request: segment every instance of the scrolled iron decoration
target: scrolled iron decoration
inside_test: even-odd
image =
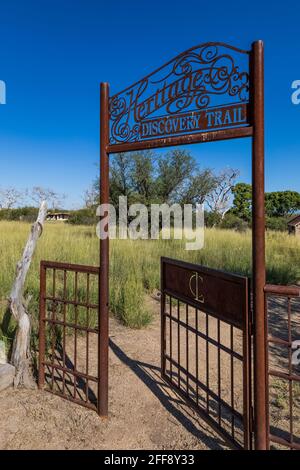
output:
[[[248,52],[220,43],[208,43],[188,50],[125,90],[113,96],[110,100],[110,144],[134,142],[160,136],[191,132],[201,128],[216,127],[223,125],[220,114],[215,126],[206,120],[212,116],[198,115],[194,112],[213,109],[217,110],[222,109],[222,117],[228,121],[224,124],[228,127],[241,123],[247,124],[247,117],[242,116],[246,108],[237,109],[236,104],[246,104],[249,100],[249,67]],[[226,116],[224,106],[228,106],[231,115]],[[241,56],[245,59],[242,67],[238,64]],[[221,103],[220,97],[224,98]]]

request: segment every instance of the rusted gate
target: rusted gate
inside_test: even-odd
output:
[[[253,363],[254,387],[255,449],[262,450],[267,448],[266,435],[266,336],[264,306],[264,288],[266,283],[265,252],[264,150],[264,53],[262,41],[255,41],[250,50],[243,50],[230,45],[218,42],[205,43],[191,48],[178,55],[145,77],[117,93],[110,95],[109,83],[101,83],[100,98],[100,197],[102,204],[109,204],[109,155],[113,153],[139,151],[149,149],[250,137],[252,141],[252,221],[253,311],[255,327],[253,336],[254,354]],[[105,236],[100,240],[100,306],[101,334],[107,338],[103,343],[101,358],[107,371],[109,283],[109,249],[108,226],[102,230]],[[107,415],[108,391],[107,385],[103,390],[103,401],[102,413]],[[107,212],[101,218],[108,221]],[[239,330],[245,330],[239,325]]]
[[[100,348],[99,323],[98,313],[99,309],[98,293],[99,289],[99,268],[95,267],[46,261],[42,261],[40,269],[40,314],[39,337],[39,389],[44,388],[50,392],[76,403],[95,410],[100,414],[100,407],[101,375],[99,355]]]
[[[201,266],[167,258],[161,258],[161,360],[162,376],[200,415],[232,445],[239,448],[251,449],[252,445],[251,371],[251,320],[249,312],[249,278],[230,274]]]
[[[265,299],[268,336],[267,353],[267,387],[268,393],[266,399],[268,412],[267,437],[268,447],[272,449],[283,449],[300,450],[300,424],[299,420],[300,408],[300,288],[288,286],[266,285],[265,290]]]

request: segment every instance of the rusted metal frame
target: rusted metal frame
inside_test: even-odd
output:
[[[138,80],[129,86],[112,96],[112,99],[116,97],[116,96],[125,92],[138,84],[143,80],[143,81],[149,78],[173,62],[177,61],[193,51],[204,46],[208,47],[209,46],[221,46],[242,54],[249,55],[250,51],[239,48],[223,42],[215,42],[211,41],[211,42],[202,43],[192,47],[186,50],[154,70],[141,79]]]
[[[211,275],[217,275],[215,276],[221,275],[222,279],[244,286],[245,282],[245,276],[230,273],[226,271],[219,269],[215,269],[200,265],[202,274],[208,273],[206,274]],[[167,257],[161,257],[161,263],[164,264],[172,265],[184,268],[193,271],[197,270],[198,265],[193,263],[175,259]],[[182,299],[184,303],[186,299]]]
[[[251,137],[253,134],[253,129],[250,125],[246,127],[232,128],[225,130],[219,130],[211,132],[194,133],[194,134],[164,138],[154,139],[129,143],[112,144],[108,144],[105,149],[107,153],[114,153],[127,152],[173,146],[201,143],[247,137]]]
[[[189,331],[193,333],[200,338],[204,339],[206,341],[210,344],[216,347],[220,346],[220,349],[226,353],[230,355],[231,355],[231,349],[221,343],[219,344],[218,341],[212,338],[207,334],[205,334],[190,325],[187,325],[184,321],[180,320],[179,321],[176,317],[172,317],[172,321],[173,321]],[[243,356],[238,353],[234,351],[232,353],[233,357],[237,359],[242,361],[243,360]],[[170,316],[168,313],[164,313],[166,318],[170,318]]]
[[[206,409],[208,416],[210,412],[209,407],[210,409],[209,402],[209,392],[208,394],[209,386],[209,369],[210,371],[209,362],[209,342],[213,340],[209,337],[209,316],[207,312],[206,313],[206,323],[205,321],[206,327],[206,333],[205,337],[206,341],[206,385],[207,389],[206,398]]]
[[[78,308],[76,303],[74,306],[75,313],[74,320],[74,371],[77,372],[77,336],[78,328],[77,330],[78,316]],[[77,302],[78,290],[78,272],[75,272],[75,302]],[[74,388],[73,393],[74,399],[76,399],[77,389],[77,379],[75,375],[74,376]]]
[[[210,425],[213,430],[222,436],[224,440],[228,445],[234,449],[243,450],[243,446],[236,441],[232,439],[232,437],[224,428],[220,428],[217,422],[203,409],[196,404],[181,388],[179,389],[169,377],[165,375],[164,379],[170,386],[175,388],[177,394],[185,400],[189,405],[204,421]],[[236,415],[239,412],[235,411]]]
[[[265,251],[265,223],[264,178],[264,58],[263,45],[262,41],[256,41],[252,46],[250,67],[251,67],[251,96],[253,134],[252,145],[252,215],[253,219],[252,238],[252,247],[253,297],[254,325],[254,401],[255,423],[255,448],[258,450],[267,450],[267,412],[266,407],[267,397],[266,348],[266,331],[264,289],[266,282]]]
[[[166,339],[166,319],[165,315],[166,297],[164,290],[164,276],[163,261],[161,258],[160,269],[160,281],[161,301],[161,305],[160,303],[161,311],[160,310],[161,318],[161,373],[162,377],[166,378],[166,363],[165,359]]]
[[[196,398],[197,406],[199,403],[199,384],[198,386],[199,378],[199,340],[198,331],[199,333],[198,324],[198,309],[195,309],[196,317],[196,329],[197,333],[195,336],[196,345],[195,343],[196,357],[196,381],[197,379],[196,388]]]
[[[66,316],[66,310],[67,306],[64,302],[63,309],[63,366],[65,369],[66,365]],[[64,270],[63,293],[63,298],[65,301],[66,297],[67,277],[67,272],[68,271]],[[65,371],[63,371],[63,395],[65,392]]]
[[[53,321],[51,325],[52,338],[51,351],[51,361],[54,365],[55,357],[55,330],[56,310],[56,303],[54,302],[53,301],[52,316],[51,318]],[[51,271],[53,272],[52,285],[52,296],[55,297],[56,287],[56,270],[55,268]],[[51,383],[51,387],[53,390],[54,386],[54,369],[52,369]]]
[[[79,266],[79,272],[83,272],[80,265],[71,265],[71,271],[75,271],[75,301],[66,301],[66,283],[68,270],[65,266],[70,267],[70,264],[46,262],[41,261],[40,294],[40,333],[41,353],[39,359],[39,387],[42,388],[45,382],[45,366],[50,370],[51,386],[45,390],[91,409],[96,409],[97,407],[88,402],[88,380],[99,383],[99,378],[77,371],[76,364],[76,343],[75,346],[74,369],[67,368],[65,357],[66,350],[65,337],[65,329],[69,327],[75,329],[75,338],[78,331],[84,331],[88,333],[99,333],[98,329],[82,326],[77,323],[77,315],[75,311],[75,319],[74,323],[66,322],[66,305],[71,304],[76,307],[80,304],[86,309],[98,307],[89,303],[89,280],[87,290],[87,303],[79,303],[77,298],[78,294],[78,288],[77,284],[78,274],[75,267]],[[55,349],[54,339],[54,334],[52,338],[52,354],[50,362],[45,360],[45,332],[46,324],[50,324],[53,331],[54,332],[55,326],[58,325],[63,327],[63,366],[55,362],[55,357],[53,349]],[[48,297],[46,296],[47,284],[47,269],[53,270],[52,285],[52,296],[48,296],[54,305],[52,312],[52,317],[46,318],[46,301]],[[63,299],[56,297],[56,272],[63,269],[64,273],[63,290]],[[76,397],[77,388],[76,381],[78,377],[86,379],[86,397],[85,401]],[[66,380],[65,378],[66,374],[74,377],[73,391],[72,396],[68,396],[65,392]],[[54,371],[63,373],[61,377],[63,383],[62,390],[54,391]],[[63,320],[60,320],[55,316],[56,306],[59,300],[63,305]],[[87,276],[91,275],[99,274],[99,270],[92,267],[84,266],[84,272]]]
[[[189,319],[188,304],[186,304],[186,392],[189,397],[189,333]]]
[[[275,343],[273,344],[283,345],[289,347],[291,346],[291,343],[289,341],[269,335],[268,338],[268,343]]]
[[[209,312],[206,313],[206,326],[207,330],[206,335],[194,327],[188,324],[188,320],[185,322],[178,317],[178,311],[176,317],[168,313],[162,307],[162,319],[169,318],[169,321],[177,323],[187,331],[192,332],[198,337],[203,338],[206,342],[207,356],[206,361],[207,369],[206,376],[207,384],[205,386],[184,367],[180,363],[180,361],[176,362],[172,357],[165,353],[165,359],[175,366],[178,370],[178,373],[182,372],[187,378],[192,380],[206,392],[207,396],[206,402],[207,406],[206,412],[209,417],[209,401],[212,395],[209,385],[209,344],[216,346],[220,351],[224,350],[226,353],[230,354],[232,367],[232,378],[231,382],[232,386],[231,403],[234,403],[234,397],[233,393],[234,383],[233,377],[234,373],[233,364],[233,358],[235,357],[243,363],[243,370],[244,394],[243,399],[244,404],[243,415],[239,414],[234,408],[227,403],[223,401],[219,394],[220,389],[218,387],[218,394],[214,394],[214,399],[220,404],[230,411],[232,418],[231,424],[234,429],[234,416],[239,418],[243,424],[244,428],[244,444],[243,448],[250,449],[251,447],[250,425],[251,415],[250,409],[251,397],[251,384],[250,380],[251,372],[250,356],[251,318],[249,313],[250,295],[250,280],[245,284],[245,279],[241,276],[241,283],[246,287],[245,292],[245,304],[247,307],[242,326],[236,326],[229,322],[231,326],[231,344],[229,348],[209,336],[208,324],[209,320]],[[176,294],[165,288],[165,272],[163,264],[169,260],[163,259],[161,261],[162,268],[161,269],[161,289],[162,295],[167,295],[173,299],[184,303],[193,307],[193,301],[184,299],[180,295]],[[233,350],[233,326],[243,331],[243,356]],[[183,391],[181,387],[170,377],[166,375],[166,379],[177,389]],[[218,423],[220,420],[220,412],[217,421],[217,430],[222,433],[223,429]],[[186,268],[186,263],[172,260],[173,265],[181,264]],[[188,387],[184,393],[185,397],[189,397],[189,390]],[[231,441],[235,441],[234,430],[231,434]],[[188,266],[194,271],[195,265]],[[230,278],[230,274],[226,273],[226,276]],[[214,318],[219,318],[215,314]],[[234,277],[231,278],[236,281]]]
[[[274,435],[275,434],[270,433],[269,437],[270,441],[289,448],[295,450],[300,450],[300,444],[293,442],[292,444],[287,440]]]
[[[268,429],[267,439],[268,449],[270,446],[270,441],[284,446],[294,450],[300,450],[300,443],[294,442],[293,423],[293,393],[292,386],[293,382],[300,382],[300,375],[293,374],[292,365],[292,360],[291,347],[292,343],[291,324],[291,298],[299,298],[300,289],[295,286],[285,286],[267,285],[265,288],[265,309],[267,321],[267,333],[268,331],[268,296],[286,297],[288,302],[288,316],[287,320],[288,324],[288,340],[284,340],[273,336],[268,336],[268,343],[279,344],[288,348],[288,373],[283,372],[272,369],[269,368],[268,360],[269,356],[269,350],[267,356],[267,383],[268,393],[266,402],[267,408],[267,431]],[[285,380],[289,385],[289,403],[290,425],[290,440],[279,437],[270,432],[269,413],[269,377],[271,376]]]
[[[46,303],[45,299],[46,293],[46,269],[42,261],[40,264],[40,288],[39,311],[39,368],[38,383],[39,389],[43,389],[45,382],[45,369],[44,364],[45,358],[46,338],[46,334],[45,330],[46,326],[45,323]]]
[[[197,301],[193,301],[193,299],[191,299],[182,295],[183,296],[180,296],[175,292],[169,289],[165,289],[165,294],[170,296],[177,300],[177,299],[184,303],[189,305],[194,308],[198,308],[196,307],[200,305]],[[229,320],[224,316],[220,315],[216,315],[215,312],[212,311],[204,306],[201,306],[201,311],[212,317],[217,318],[218,318],[223,322],[234,326],[239,329],[241,329],[241,325],[240,323]]]
[[[243,335],[243,362],[242,360],[243,368],[243,414],[244,436],[244,446],[245,450],[252,450],[252,434],[253,430],[252,415],[251,411],[252,403],[251,377],[252,373],[251,364],[251,337],[252,329],[251,325],[252,319],[250,313],[250,304],[251,300],[250,293],[250,281],[248,278],[245,294],[246,313],[244,317],[244,324],[242,329]]]
[[[271,369],[269,371],[269,375],[272,376],[276,377],[289,381],[296,381],[300,382],[300,375],[290,374],[292,373],[287,374],[282,372]]]
[[[268,308],[268,294],[265,293],[264,297],[265,297],[264,305],[265,313],[266,335],[266,390],[266,420],[267,430],[266,444],[267,450],[270,450],[270,410],[269,401],[270,385],[269,380],[270,376],[269,371],[269,343],[268,338],[269,340],[268,333],[269,329]]]
[[[230,351],[231,349],[230,356],[230,374],[231,380],[230,378],[231,386],[231,406],[233,410],[235,410],[234,403],[234,344],[233,325],[230,325]],[[231,417],[231,433],[234,440],[235,434],[235,427],[234,414],[232,414]]]
[[[89,333],[93,333],[97,334],[98,333],[98,329],[87,327],[80,325],[68,322],[63,322],[65,321],[55,319],[55,320],[49,318],[45,320],[46,323],[50,323],[51,324],[64,326],[64,324],[67,328],[71,328],[75,330],[84,332],[88,331]]]
[[[69,304],[70,305],[82,307],[93,309],[98,309],[98,304],[90,304],[73,300],[68,300],[51,296],[46,296],[45,299],[47,301],[51,301],[55,303],[62,303],[67,305]]]
[[[88,332],[89,326],[89,315],[90,311],[89,307],[87,307],[86,312],[86,327],[87,325],[86,332],[86,375],[90,374],[89,373],[89,330]],[[86,295],[87,304],[89,304],[90,296],[90,275],[91,274],[87,273],[87,297]],[[87,378],[86,383],[86,387],[85,391],[86,397],[86,402],[88,402],[88,395],[89,383]],[[98,382],[97,385],[99,385]]]
[[[287,296],[295,298],[300,297],[300,287],[294,286],[290,286],[274,285],[268,284],[264,286],[264,291],[266,294],[270,294],[279,296],[283,296],[287,297]]]
[[[99,288],[99,316],[98,320],[99,330],[98,353],[98,374],[99,378],[98,393],[98,414],[102,417],[108,417],[108,362],[109,340],[109,239],[107,233],[107,238],[100,240],[100,265]],[[107,149],[109,142],[109,87],[108,83],[101,83],[100,94],[100,204],[109,204],[109,155]]]
[[[220,335],[220,319],[217,319],[217,344],[218,342],[217,351],[217,355],[218,383],[218,422],[221,427],[221,415],[222,411],[221,404],[221,350],[220,346],[221,342]]]
[[[171,359],[169,355],[166,354],[166,359],[171,362],[175,367],[180,369],[189,379],[189,380],[193,382],[197,385],[198,384],[199,388],[208,394],[210,398],[218,402],[218,393],[215,392],[200,381],[196,379],[196,377],[191,372],[187,371],[185,367],[179,364],[175,359]],[[223,407],[227,409],[227,411],[232,414],[242,422],[243,420],[243,415],[237,410],[233,410],[229,404],[221,398],[220,399],[221,403]],[[187,396],[195,403],[197,403],[191,397],[187,390],[180,388],[185,394]],[[171,383],[178,389],[176,382],[168,376]],[[213,418],[217,425],[218,423],[218,419]],[[204,410],[203,406],[198,407]],[[217,428],[220,429],[220,427]]]
[[[97,406],[92,404],[93,403],[83,401],[83,400],[71,397],[63,394],[54,390],[47,389],[49,390],[46,391],[52,394],[58,396],[71,402],[77,404],[94,411],[97,411]]]
[[[218,348],[218,395],[214,395],[218,404],[218,420],[220,425],[221,419],[221,404],[225,403],[221,398],[221,376],[220,353],[223,351],[231,356],[231,403],[234,403],[233,395],[234,391],[234,379],[233,358],[240,360],[243,366],[243,414],[244,436],[244,449],[251,449],[251,431],[252,427],[251,420],[251,370],[250,349],[251,341],[249,323],[249,317],[248,312],[245,316],[245,322],[243,331],[243,356],[233,350],[233,340],[231,348],[227,347],[220,342],[220,333],[218,328],[218,341],[211,338],[208,333],[208,327],[209,317],[207,313],[206,322],[207,333],[205,334],[187,323],[166,313],[164,317],[169,318],[170,323],[173,321],[179,324],[188,331],[194,333],[197,339],[199,337],[206,341],[206,392],[207,412],[210,413],[209,399],[211,394],[209,392],[209,344]],[[179,374],[181,369],[187,374],[186,387],[186,392],[189,396],[188,387],[189,370],[188,367],[188,337],[187,335],[186,346],[186,368],[182,367],[179,362]],[[166,357],[170,362],[171,366],[175,364],[172,355]],[[249,290],[247,289],[246,293],[247,303],[249,300]],[[196,387],[200,383],[196,376]],[[232,428],[234,429],[234,423],[232,420]],[[216,320],[220,323],[220,318]],[[227,408],[231,408],[226,404]],[[234,430],[232,438],[234,438]]]
[[[293,433],[294,435],[293,428],[293,380],[289,380],[288,382],[289,392],[289,403],[290,425],[290,444],[293,445]],[[289,343],[292,343],[292,338],[291,317],[291,299],[292,298],[288,297],[288,337]],[[288,349],[288,364],[289,376],[292,376],[293,372],[292,363],[292,351],[290,346]]]
[[[45,360],[44,365],[52,369],[56,369],[61,371],[63,372],[64,371],[69,374],[73,376],[82,378],[87,379],[91,381],[96,382],[98,381],[98,377],[93,376],[85,374],[84,372],[81,372],[77,370],[66,368],[68,367],[64,367],[58,364],[53,364],[52,362],[46,361]]]
[[[178,348],[177,349],[178,361],[179,365],[181,363],[181,359],[180,342],[180,302],[181,301],[177,300],[177,318],[178,322],[177,327],[177,337],[178,335],[177,344]],[[181,379],[180,372],[178,369],[178,386],[180,389],[180,381]],[[197,357],[196,360],[197,362]]]
[[[172,354],[173,350],[172,339],[172,317],[172,299],[170,296],[169,301],[170,314],[168,317],[166,314],[166,318],[169,318],[169,349],[171,361],[173,359]],[[172,362],[170,362],[170,374],[172,380],[173,371],[172,368]]]
[[[82,273],[99,274],[99,267],[86,265],[73,264],[71,263],[56,262],[44,260],[41,262],[44,268],[48,269],[48,268],[52,269],[61,270],[73,271]]]

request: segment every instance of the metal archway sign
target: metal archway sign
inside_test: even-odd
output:
[[[101,82],[100,111],[100,194],[101,203],[109,203],[109,154],[112,153],[247,137],[252,138],[252,199],[253,241],[252,245],[253,275],[252,281],[254,325],[254,389],[255,445],[256,449],[267,449],[266,368],[266,333],[264,303],[265,271],[265,219],[264,196],[264,73],[263,44],[261,40],[253,43],[250,52],[222,43],[206,43],[190,49],[179,55],[146,77],[121,92],[109,97],[109,84]],[[108,341],[109,271],[109,238],[100,241],[99,312],[100,342],[99,347],[99,370],[100,374],[99,407],[100,416],[108,416]]]

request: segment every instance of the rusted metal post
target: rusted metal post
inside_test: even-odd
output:
[[[99,381],[98,388],[98,412],[101,417],[108,417],[108,366],[109,326],[109,237],[100,241],[100,265],[99,288],[99,315],[98,322],[99,328],[98,373]],[[106,150],[109,140],[109,87],[108,83],[101,83],[100,96],[100,189],[100,204],[109,204],[109,156]]]
[[[255,434],[255,448],[259,450],[265,450],[267,447],[267,437],[266,420],[267,416],[266,405],[266,330],[264,296],[264,289],[266,281],[265,258],[265,226],[264,173],[264,62],[263,41],[258,41],[253,43],[252,48],[252,80],[253,132],[252,157],[252,200],[253,228],[252,232],[253,252],[253,300],[254,322],[254,400]]]
[[[38,386],[40,390],[44,387],[45,379],[45,368],[44,364],[45,360],[45,308],[46,286],[46,268],[41,261],[40,268],[40,288],[39,311],[39,359],[38,382]]]

